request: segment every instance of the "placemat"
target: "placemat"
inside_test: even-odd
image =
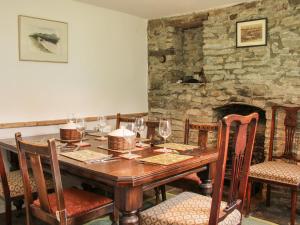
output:
[[[118,150],[110,149],[104,146],[97,146],[97,148],[98,148],[110,151],[122,153],[126,153],[130,151],[128,150]],[[140,151],[147,149],[149,147],[137,147],[133,149],[132,148],[131,152]],[[150,148],[150,145],[149,146]]]
[[[163,153],[165,154],[161,154],[145,158],[139,159],[140,161],[163,165],[168,165],[176,163],[189,159],[193,158],[193,156],[183,155],[168,153]]]
[[[80,151],[64,152],[59,154],[79,161],[85,162],[89,162],[91,161],[104,159],[112,157],[109,155],[97,152],[90,150],[78,150]]]
[[[162,147],[162,148],[165,147],[171,149],[172,149],[180,151],[192,150],[193,149],[198,148],[198,146],[190,145],[175,143],[167,143],[163,144],[160,144],[155,146]]]

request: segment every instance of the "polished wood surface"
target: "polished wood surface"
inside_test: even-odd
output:
[[[26,141],[23,141],[20,133],[16,133],[15,137],[19,160],[24,186],[25,193],[26,217],[26,225],[32,225],[32,217],[36,217],[49,224],[72,225],[85,223],[93,220],[106,214],[113,213],[113,205],[112,200],[100,195],[93,195],[93,198],[98,198],[100,202],[103,199],[107,200],[90,210],[82,209],[82,212],[70,217],[68,213],[67,203],[65,201],[65,190],[63,189],[56,148],[56,144],[54,139],[48,140],[47,144],[43,145],[38,143],[36,145]],[[55,195],[55,203],[51,203],[46,184],[43,166],[41,162],[42,158],[50,160],[49,161],[55,193],[50,195]],[[30,183],[28,168],[31,168],[37,187],[39,206],[33,202],[31,186]],[[87,192],[78,190],[78,194],[86,195]],[[51,206],[56,204],[56,207]]]
[[[254,113],[247,116],[231,115],[224,117],[220,123],[220,128],[218,138],[218,144],[219,154],[216,171],[216,175],[213,192],[211,213],[210,214],[209,225],[215,225],[226,218],[228,215],[236,209],[242,211],[245,199],[249,173],[253,150],[257,126],[259,117],[258,113]],[[220,211],[220,207],[223,195],[224,180],[230,139],[230,133],[233,125],[234,126],[235,132],[233,162],[231,176],[230,190],[228,194],[227,206],[224,211]]]
[[[203,167],[201,173],[195,173],[178,180],[169,184],[170,185],[184,190],[198,193],[202,193],[206,195],[210,195],[212,192],[212,181],[214,177],[215,165],[211,164],[209,169],[207,166]],[[218,123],[210,124],[191,123],[189,119],[185,120],[184,144],[189,144],[190,140],[190,134],[193,130],[198,133],[197,138],[197,143],[200,149],[207,149],[208,136],[209,132],[217,132],[218,128]],[[201,177],[203,174],[210,178],[209,180],[201,181]],[[204,188],[209,193],[203,193]]]
[[[4,162],[1,150],[0,151],[0,169],[1,183],[3,192],[3,196],[0,195],[4,200],[5,202],[5,221],[6,225],[10,225],[12,224],[11,211],[11,205],[12,199],[10,195],[10,191],[9,186],[7,179],[6,170],[5,172]]]
[[[218,148],[219,154],[218,156],[215,182],[210,207],[206,206],[210,199],[198,198],[197,193],[190,199],[183,199],[180,195],[166,201],[162,207],[155,207],[144,212],[141,217],[143,219],[142,224],[189,224],[189,219],[192,224],[200,224],[214,225],[221,224],[240,225],[242,220],[242,215],[243,203],[245,199],[248,180],[249,171],[253,150],[258,120],[258,113],[254,113],[247,116],[235,115],[229,115],[225,117],[219,122],[218,141]],[[231,182],[227,200],[227,204],[225,208],[221,207],[223,192],[224,180],[228,154],[228,150],[232,143],[234,147],[233,150],[234,154],[231,175]],[[195,204],[193,210],[183,210],[186,208],[190,208],[192,203],[189,201],[207,201]],[[231,217],[233,219],[224,220],[232,213],[241,215],[237,218]],[[234,133],[235,139],[230,138],[231,133]],[[206,216],[209,216],[209,220],[205,221]],[[197,218],[197,212],[200,214]],[[179,215],[174,216],[177,212]]]
[[[184,142],[185,144],[189,144],[190,135],[190,131],[193,130],[199,131],[198,132],[198,146],[202,147],[200,148],[205,148],[207,147],[208,137],[208,133],[211,132],[216,132],[218,129],[218,124],[216,123],[209,124],[191,123],[189,119],[186,119],[185,124]]]
[[[137,160],[118,159],[114,161],[110,161],[105,163],[98,163],[90,164],[74,160],[61,155],[58,156],[59,164],[62,173],[69,174],[94,183],[104,183],[113,187],[116,207],[121,211],[122,215],[120,219],[121,224],[138,224],[138,218],[137,213],[142,204],[142,194],[144,189],[154,188],[185,176],[192,173],[200,171],[203,166],[208,164],[213,163],[217,160],[218,153],[216,148],[203,150],[197,149],[184,153],[195,156],[188,160],[166,166],[144,163],[142,163]],[[88,141],[92,146],[84,149],[90,149],[95,151],[118,156],[120,153],[97,148],[102,143],[87,135]],[[58,134],[44,135],[30,137],[24,137],[24,140],[32,142],[41,142],[45,143],[50,138],[59,138]],[[16,152],[16,145],[14,139],[0,140],[0,146],[5,149]],[[159,154],[153,151],[155,148],[149,148],[135,153],[139,154],[143,157]]]
[[[291,107],[278,105],[274,105],[272,108],[272,114],[270,132],[269,147],[269,151],[268,160],[271,161],[278,159],[283,159],[293,162],[299,162],[300,160],[296,158],[296,156],[292,153],[295,135],[295,131],[297,127],[297,115],[300,111],[300,107],[298,106]],[[294,185],[281,182],[268,180],[263,178],[253,177],[250,176],[249,179],[248,191],[247,214],[249,214],[251,201],[251,187],[252,182],[261,182],[267,184],[266,199],[266,205],[270,207],[271,201],[271,185],[277,185],[290,188],[291,194],[291,211],[290,224],[293,225],[295,224],[296,213],[297,197],[297,193],[299,189],[299,185]],[[285,113],[284,122],[284,145],[283,154],[279,156],[274,156],[273,153],[274,145],[276,136],[275,133],[277,128],[276,123],[277,125],[277,120],[278,115],[277,115],[279,111],[283,111]]]
[[[4,123],[0,123],[0,129],[14,128],[27,127],[46,126],[57,125],[66,124],[68,121],[68,119],[59,119],[55,120],[51,120],[35,121],[20,122]],[[124,116],[129,117],[140,117],[148,115],[148,113],[144,112],[142,113],[137,113],[123,114]],[[96,116],[90,116],[92,117],[87,117],[84,119],[88,122],[97,121],[98,117]],[[109,119],[116,119],[116,116],[114,115],[107,115],[106,118]]]

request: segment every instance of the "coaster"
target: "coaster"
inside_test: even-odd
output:
[[[150,147],[150,144],[142,143],[136,143],[136,147],[147,148],[145,147]]]
[[[87,147],[91,146],[91,144],[86,142],[81,142],[83,143],[78,142],[80,143],[75,143],[76,146],[83,147]]]
[[[127,159],[133,159],[141,157],[140,155],[134,154],[130,153],[132,154],[127,153],[125,154],[118,155],[121,157]]]
[[[155,152],[166,153],[170,153],[174,151],[170,149],[166,149],[160,148],[161,149],[152,150]]]

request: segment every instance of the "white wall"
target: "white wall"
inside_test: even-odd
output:
[[[147,20],[122,13],[101,8],[71,0],[0,0],[0,76],[1,80],[0,93],[0,122],[8,122],[46,120],[65,118],[71,113],[76,113],[82,116],[89,116],[101,114],[106,114],[142,112],[148,111],[147,100]],[[25,15],[67,22],[69,27],[69,60],[68,64],[18,61],[18,15]],[[53,132],[58,128],[44,127],[34,131],[33,128],[20,129],[29,134]],[[15,130],[0,130],[0,138],[10,136]]]

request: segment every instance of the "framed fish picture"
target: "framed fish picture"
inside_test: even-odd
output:
[[[18,19],[19,31],[19,60],[24,61],[33,61],[48,62],[67,63],[68,61],[68,24],[64,22],[26,16],[20,15]]]

